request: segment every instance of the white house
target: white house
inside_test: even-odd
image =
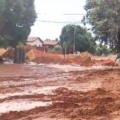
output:
[[[28,37],[27,42],[27,44],[33,46],[38,47],[42,47],[43,43],[44,42],[40,39],[42,38],[36,37]]]

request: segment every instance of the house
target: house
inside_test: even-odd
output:
[[[43,43],[44,42],[40,39],[42,38],[36,37],[28,37],[27,42],[27,44],[33,46],[38,47],[42,47]]]
[[[38,50],[46,52],[54,52],[55,47],[58,45],[58,41],[47,39],[43,41],[38,37],[28,37],[27,42],[28,45],[36,47]]]
[[[55,47],[58,43],[58,41],[47,39],[44,41],[43,40],[43,45],[42,45],[47,51],[48,52],[54,52],[54,49]]]
[[[47,40],[43,41],[43,47],[46,48],[49,52],[53,52],[52,51],[58,43],[58,41],[46,39]]]

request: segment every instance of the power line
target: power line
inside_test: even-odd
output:
[[[52,23],[65,24],[81,24],[81,21],[80,20],[72,22],[73,21],[53,21],[55,20],[51,21],[45,20],[39,20],[39,19],[35,21],[39,22],[48,23]],[[56,15],[71,16],[78,16],[81,15],[79,16],[83,15],[82,16],[86,14],[80,13],[82,14],[78,13],[62,13]],[[52,13],[54,14],[50,13],[36,13],[39,15],[55,15],[57,14]]]
[[[65,15],[76,16],[82,15],[82,16],[87,14],[80,14],[76,13],[70,14],[71,13],[68,13],[64,14],[61,15]]]
[[[41,20],[40,21],[39,19],[35,21],[39,22],[49,23],[53,23],[64,24],[62,23],[71,24],[81,24],[81,22],[79,21],[73,21],[75,22],[69,21],[53,21]]]
[[[62,14],[57,14],[57,15],[70,16],[83,16],[87,14],[83,13],[60,13]],[[44,13],[36,13],[39,15],[54,15],[56,14]]]

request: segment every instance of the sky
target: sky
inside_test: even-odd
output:
[[[31,31],[30,36],[34,36],[39,37],[44,40],[46,39],[50,39],[55,40],[53,39],[59,38],[62,29],[65,25],[70,24],[80,24],[81,20],[85,14],[86,13],[83,7],[85,5],[85,1],[87,0],[35,0],[35,7],[37,15],[37,18],[35,24],[34,22],[34,26],[31,27]]]

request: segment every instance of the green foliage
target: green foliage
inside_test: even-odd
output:
[[[34,7],[34,0],[0,0],[0,25],[1,23],[0,30],[0,46],[12,46],[14,47],[21,42],[21,43],[25,43],[26,40],[31,30],[31,26],[34,24],[36,17],[36,13]]]
[[[53,51],[55,52],[53,53],[57,53],[61,54],[62,53],[62,49],[61,46],[56,46]]]
[[[116,49],[119,53],[120,51],[120,39],[118,39],[118,34],[120,37],[119,33],[120,25],[120,0],[88,0],[86,1],[85,10],[87,11],[87,15],[86,16],[83,20],[84,24],[89,23],[92,25],[92,29],[94,33],[96,36],[96,40],[99,40],[100,43],[104,43],[108,45],[112,48],[116,47]]]
[[[74,45],[75,47],[75,51],[79,51],[82,52],[87,51],[93,53],[94,53],[95,49],[95,43],[90,33],[89,32],[88,33],[86,29],[81,27],[77,25],[65,25],[67,26],[63,27],[60,37],[60,42],[64,52],[66,48],[66,52],[69,53],[73,53],[74,49]]]
[[[96,50],[95,54],[100,56],[101,55],[108,55],[112,53],[112,51],[108,46],[99,44],[97,45],[96,46]]]

